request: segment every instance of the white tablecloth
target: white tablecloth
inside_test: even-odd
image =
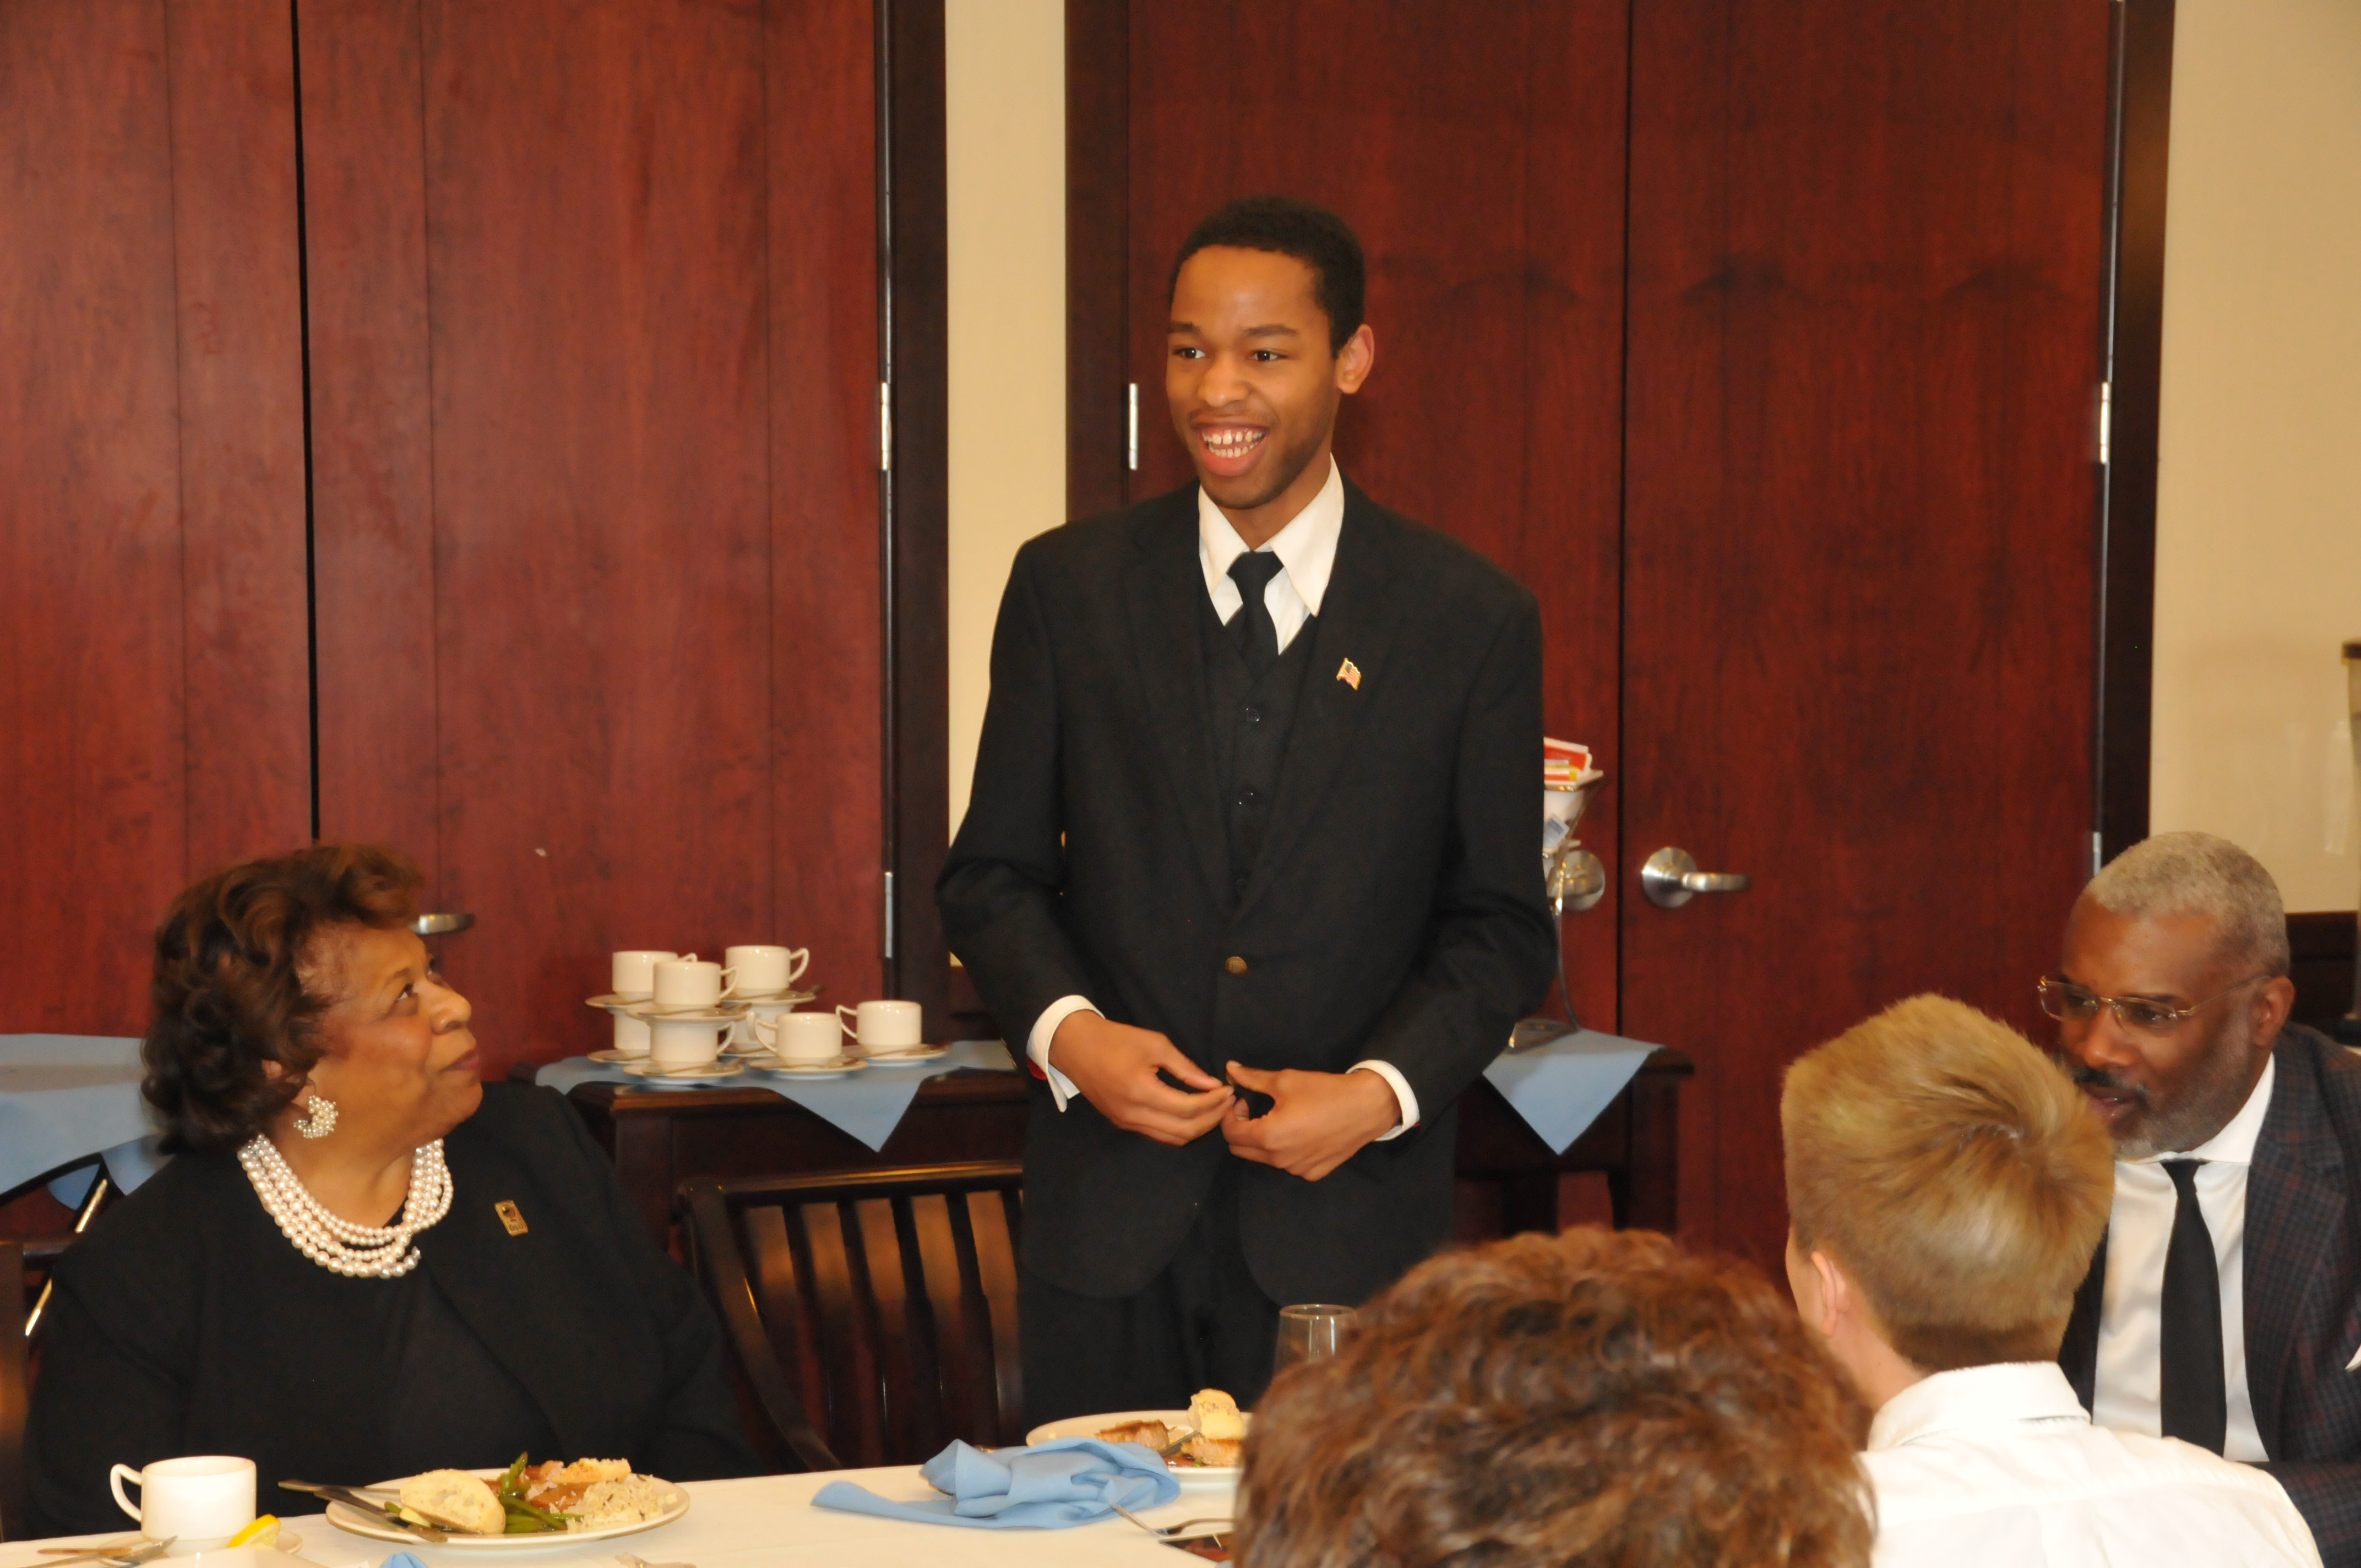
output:
[[[1058,1568],[1063,1564],[1106,1564],[1115,1568],[1184,1568],[1199,1560],[1165,1547],[1121,1518],[1062,1530],[980,1530],[904,1522],[812,1508],[809,1497],[829,1480],[847,1477],[887,1497],[936,1497],[913,1466],[686,1484],[693,1506],[682,1520],[640,1534],[578,1545],[556,1538],[547,1546],[502,1550],[436,1549],[416,1541],[407,1548],[346,1534],[317,1516],[290,1519],[287,1527],[302,1536],[299,1562],[278,1553],[219,1552],[161,1560],[192,1568],[371,1568],[405,1549],[434,1568],[488,1568],[511,1562],[532,1568],[612,1563],[616,1552],[631,1552],[653,1563],[686,1563],[704,1568]],[[1230,1514],[1234,1500],[1230,1487],[1187,1486],[1175,1503],[1141,1516],[1163,1523]],[[0,1568],[38,1568],[41,1547],[68,1543],[52,1541],[0,1543]]]

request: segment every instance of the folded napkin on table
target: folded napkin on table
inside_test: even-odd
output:
[[[921,1467],[921,1475],[946,1497],[912,1502],[891,1501],[849,1481],[832,1481],[812,1497],[814,1506],[897,1519],[982,1528],[1060,1528],[1111,1517],[1114,1505],[1136,1511],[1172,1502],[1180,1486],[1156,1453],[1141,1444],[1071,1436],[1034,1445],[985,1452],[958,1441]]]

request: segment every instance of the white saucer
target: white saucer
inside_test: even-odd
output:
[[[863,1069],[867,1064],[861,1058],[848,1055],[839,1057],[833,1062],[789,1065],[778,1061],[774,1056],[768,1063],[747,1063],[753,1070],[773,1076],[792,1080],[815,1080],[838,1079]]]
[[[725,1001],[715,1006],[637,1003],[620,1010],[631,1016],[649,1021],[660,1020],[670,1022],[719,1024],[736,1021],[744,1014],[745,1004],[732,1001]]]
[[[887,1068],[926,1064],[940,1059],[948,1054],[950,1046],[943,1045],[883,1053],[862,1052],[869,1066]]]
[[[633,1062],[645,1062],[650,1059],[648,1052],[626,1053],[610,1048],[589,1053],[587,1059],[603,1065],[627,1064]]]
[[[783,991],[769,992],[736,991],[729,1000],[736,1003],[796,1005],[818,999],[818,989],[807,990],[791,987]]]
[[[631,1008],[647,1003],[651,1000],[651,996],[625,997],[616,992],[586,999],[586,1005],[606,1011],[611,1014],[623,1012]]]
[[[661,1069],[650,1061],[623,1063],[622,1070],[632,1077],[643,1080],[652,1087],[686,1087],[738,1076],[745,1070],[742,1064],[717,1061],[686,1069]]]

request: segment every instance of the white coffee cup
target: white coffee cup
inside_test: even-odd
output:
[[[771,1018],[758,1018],[753,1025],[757,1035],[781,1062],[794,1066],[838,1060],[845,1052],[840,1021],[832,1014],[809,1014],[785,1013]]]
[[[110,1471],[110,1488],[118,1506],[141,1525],[141,1533],[151,1540],[175,1539],[180,1552],[216,1548],[253,1522],[256,1516],[256,1465],[247,1458],[216,1455],[175,1458],[152,1462],[142,1472],[117,1463]],[[137,1506],[124,1494],[126,1481],[140,1487],[140,1501]]]
[[[852,1022],[843,1027],[866,1053],[906,1051],[917,1048],[922,1042],[922,1012],[918,1003],[897,1000],[863,1001],[855,1009],[839,1005],[835,1012],[840,1021],[850,1014]]]
[[[779,1018],[793,1012],[796,1004],[791,1002],[756,999],[747,1003],[747,1014],[741,1017],[731,1037],[732,1047],[764,1048],[767,1045],[765,1027]]]
[[[698,960],[693,953],[684,958],[660,961],[654,965],[653,1004],[660,1008],[686,1009],[708,1009],[718,1005],[723,997],[734,993],[734,988],[725,988],[730,975],[719,963]]]
[[[675,959],[679,956],[671,950],[631,949],[614,951],[611,956],[611,989],[614,995],[626,1000],[645,1000],[653,995],[654,982],[653,969],[657,963]]]
[[[643,1058],[651,1054],[652,1041],[649,1025],[644,1019],[627,1013],[619,1012],[614,1014],[613,1048],[621,1055],[630,1058]]]
[[[730,946],[725,951],[725,964],[734,974],[734,992],[741,996],[772,995],[789,989],[809,965],[809,950],[769,945]]]
[[[668,1071],[710,1064],[719,1058],[723,1039],[733,1025],[730,1020],[686,1020],[658,1017],[649,1020],[652,1036],[651,1060],[655,1067]]]

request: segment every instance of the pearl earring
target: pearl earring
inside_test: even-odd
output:
[[[305,1139],[315,1139],[326,1136],[335,1129],[337,1116],[336,1103],[314,1092],[308,1096],[305,1104],[306,1115],[298,1117],[292,1124],[294,1130]]]

